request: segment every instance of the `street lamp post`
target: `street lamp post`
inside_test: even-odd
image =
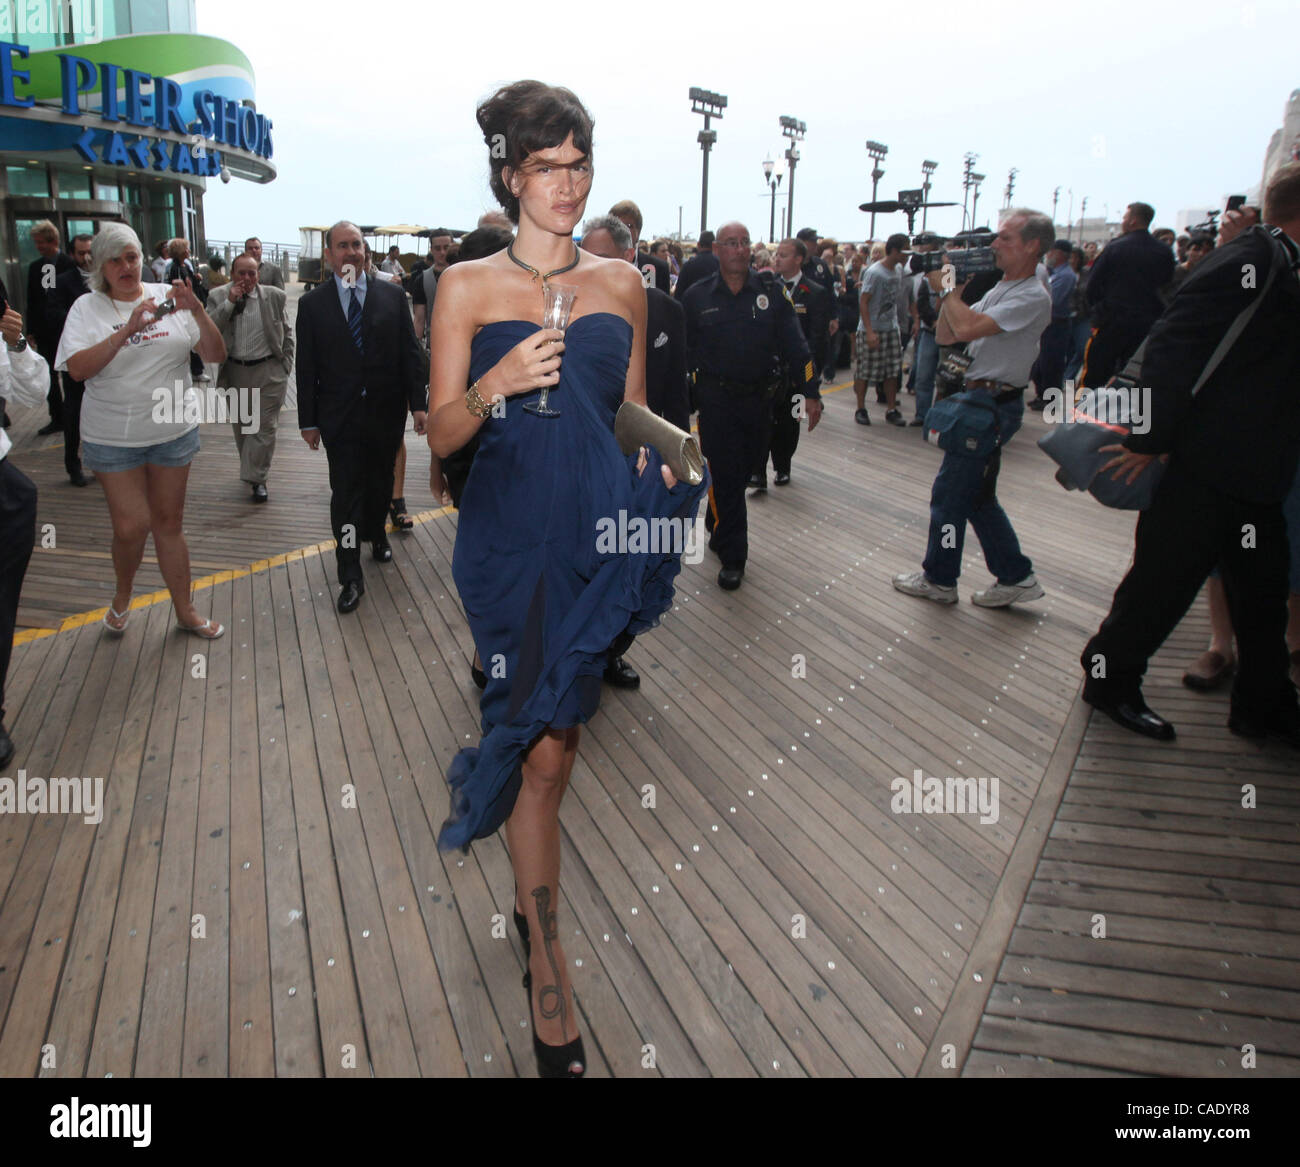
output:
[[[926,222],[931,186],[931,178],[937,167],[937,162],[927,160],[922,162],[923,180],[922,231],[926,230]]]
[[[973,166],[980,156],[976,153],[968,152],[964,155],[963,164],[963,215],[962,226],[964,231],[968,227],[967,212],[967,202],[972,184]]]
[[[869,140],[865,143],[866,149],[874,164],[871,173],[873,183],[872,194],[872,203],[877,202],[877,189],[880,178],[883,177],[884,171],[879,164],[887,154],[889,149],[887,145],[874,141]],[[874,241],[875,233],[875,221],[876,211],[871,211],[870,236]]]
[[[1052,213],[1053,227],[1054,231],[1056,228],[1056,219],[1060,190],[1059,184],[1054,190],[1053,195],[1053,209]]]
[[[775,243],[775,204],[776,194],[783,177],[783,172],[777,164],[769,157],[762,164],[766,181],[771,193],[771,209],[769,229],[769,243]]]
[[[690,87],[689,96],[692,106],[692,111],[704,116],[704,129],[700,131],[697,137],[703,153],[702,175],[701,232],[706,229],[707,221],[708,177],[709,155],[713,144],[717,138],[717,133],[710,128],[710,119],[714,117],[722,119],[722,111],[727,105],[728,101],[727,97],[698,87]]]
[[[795,182],[795,169],[800,157],[796,144],[803,140],[806,132],[806,125],[803,121],[787,116],[779,116],[779,122],[783,136],[790,140],[790,145],[785,154],[791,179],[787,195],[787,222],[793,231],[793,202]]]
[[[971,209],[971,228],[975,229],[977,222],[977,214],[976,210],[978,201],[979,189],[980,184],[985,180],[986,176],[982,174],[976,174],[972,173],[970,177],[973,191],[973,195]]]
[[[1084,240],[1084,227],[1088,197],[1084,196],[1081,203],[1080,230],[1080,243],[1082,244]]]
[[[1011,207],[1015,182],[1015,178],[1018,173],[1018,168],[1012,167],[1008,173],[1008,179],[1004,194],[1005,198],[1004,207],[1009,209]]]

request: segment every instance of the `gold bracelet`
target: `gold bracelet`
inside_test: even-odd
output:
[[[492,413],[492,404],[483,398],[478,389],[479,381],[475,381],[470,387],[465,398],[466,409],[472,414],[482,420],[486,420]]]

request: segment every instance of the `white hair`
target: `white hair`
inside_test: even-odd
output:
[[[108,261],[119,257],[129,247],[134,246],[143,259],[143,249],[140,240],[135,231],[125,224],[111,222],[103,224],[93,238],[91,249],[91,268],[89,282],[92,290],[109,293],[109,284],[103,273],[103,268]]]

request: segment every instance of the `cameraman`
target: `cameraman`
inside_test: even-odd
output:
[[[1283,234],[1278,239],[1262,226],[1242,228],[1251,218],[1236,210],[1225,217],[1220,245],[1197,264],[1150,333],[1141,373],[1149,388],[1149,433],[1129,435],[1101,471],[1135,479],[1156,456],[1170,458],[1151,504],[1137,520],[1133,565],[1116,591],[1110,612],[1083,652],[1084,699],[1129,730],[1161,740],[1172,740],[1175,728],[1148,708],[1140,691],[1148,660],[1182,619],[1214,565],[1219,564],[1237,641],[1238,669],[1231,695],[1229,729],[1254,740],[1272,736],[1300,749],[1300,709],[1289,677],[1286,641],[1289,548],[1283,506],[1300,458],[1300,327],[1300,282],[1295,278],[1300,249],[1300,161],[1280,166],[1267,186],[1263,218]],[[1233,322],[1261,294],[1252,320],[1194,399],[1190,391]]]
[[[962,301],[961,286],[943,289],[947,271],[929,272],[931,290],[940,293],[940,312],[935,335],[940,344],[967,342],[970,359],[964,387],[984,394],[997,408],[1001,444],[986,458],[947,451],[933,486],[928,546],[922,571],[896,576],[892,584],[898,591],[944,603],[956,602],[966,522],[972,523],[996,585],[972,595],[972,602],[985,607],[1003,607],[1045,595],[995,494],[1002,447],[1020,427],[1024,410],[1023,393],[1038,351],[1039,339],[1051,316],[1051,296],[1035,274],[1040,260],[1054,242],[1054,224],[1042,213],[1023,209],[1010,211],[991,246],[1003,278],[971,308]]]

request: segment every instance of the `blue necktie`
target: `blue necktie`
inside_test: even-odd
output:
[[[356,287],[352,287],[348,313],[348,324],[355,344],[359,352],[364,352],[362,340],[362,309]]]

